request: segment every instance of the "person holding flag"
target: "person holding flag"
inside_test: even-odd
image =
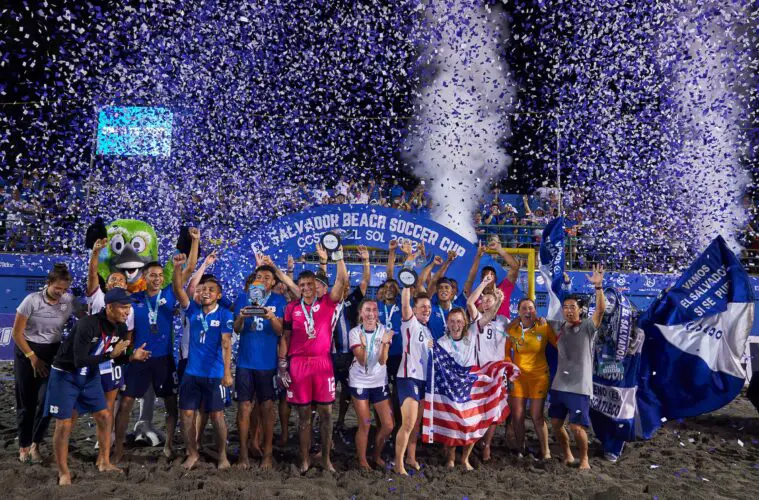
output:
[[[562,448],[565,464],[574,463],[574,457],[570,448],[569,437],[564,427],[565,420],[569,417],[569,425],[579,448],[580,470],[589,470],[587,429],[590,425],[590,399],[593,394],[593,344],[597,330],[602,321],[606,305],[603,289],[604,268],[601,264],[593,266],[593,273],[587,278],[595,290],[596,307],[591,319],[581,317],[582,299],[574,295],[567,296],[562,302],[562,310],[564,318],[563,322],[552,322],[552,327],[557,333],[558,362],[556,375],[551,385],[549,415],[556,438]]]
[[[445,335],[437,341],[440,347],[448,353],[458,365],[465,367],[472,367],[475,363],[475,343],[468,334],[468,318],[464,309],[457,307],[449,311]],[[466,470],[474,470],[469,461],[469,457],[476,441],[475,440],[463,447],[461,461]],[[446,468],[451,469],[455,468],[455,458],[456,446],[445,446],[447,458]]]
[[[504,297],[503,291],[492,286],[495,280],[495,274],[486,273],[478,287],[472,292],[467,301],[467,307],[471,316],[474,320],[469,328],[469,335],[473,338],[474,350],[474,364],[478,366],[484,366],[489,363],[504,359],[505,345],[507,335],[505,330],[508,319],[499,313]],[[486,463],[491,457],[491,445],[497,425],[491,425],[482,440],[482,458]],[[476,308],[479,301],[482,313]]]

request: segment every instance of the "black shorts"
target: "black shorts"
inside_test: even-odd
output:
[[[332,358],[335,377],[335,381],[341,383],[343,389],[347,391],[349,383],[349,371],[354,357],[352,353],[333,353]]]
[[[243,368],[238,367],[235,376],[235,382],[234,399],[239,402],[252,401],[254,400],[259,403],[276,400],[278,395],[275,389],[276,382],[275,377],[277,372],[275,369],[269,370],[259,370]]]
[[[394,355],[388,356],[387,363],[387,371],[388,381],[391,385],[396,383],[397,374],[402,360],[402,355]]]
[[[150,358],[144,361],[134,361],[130,363],[125,378],[125,387],[123,392],[124,396],[136,398],[143,397],[152,383],[156,396],[164,398],[176,395],[178,386],[178,376],[172,355]]]

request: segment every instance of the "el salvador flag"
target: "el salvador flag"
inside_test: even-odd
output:
[[[745,371],[740,363],[753,321],[754,294],[747,274],[736,257],[728,248],[723,238],[718,236],[668,291],[662,294],[642,316],[639,325],[645,332],[646,340],[643,348],[638,394],[638,405],[642,436],[649,439],[665,419],[690,417],[713,411],[732,401],[739,393],[745,381]]]
[[[628,298],[614,288],[608,288],[605,293],[607,304],[606,309],[594,347],[593,388],[590,416],[594,432],[603,445],[605,456],[614,461],[621,455],[625,442],[633,440],[636,435],[635,417],[637,412],[636,395],[638,383],[641,352],[645,336],[643,330],[635,327],[634,312]]]
[[[562,215],[552,220],[544,229],[539,250],[539,269],[542,276],[546,281],[549,300],[547,319],[557,321],[562,319],[561,305],[564,293],[563,284],[563,277],[565,269],[564,240],[564,219]]]

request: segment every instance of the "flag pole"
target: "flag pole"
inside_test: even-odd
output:
[[[435,379],[434,372],[435,374],[434,355],[434,343],[432,348],[430,360],[432,365],[430,379],[431,377],[431,388],[430,392],[431,396],[430,405],[430,411],[429,426],[430,430],[429,434],[430,438],[429,444],[434,443],[434,399]]]

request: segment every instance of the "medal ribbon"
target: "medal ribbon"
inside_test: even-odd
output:
[[[150,303],[150,298],[145,293],[145,301],[149,310],[149,325],[157,325],[158,309],[160,306],[160,302],[162,291],[163,290],[159,290],[158,294],[156,296],[156,307],[157,308],[153,309]]]

